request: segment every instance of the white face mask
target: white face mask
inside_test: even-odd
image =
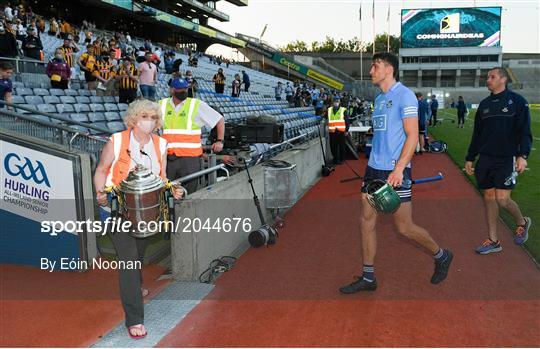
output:
[[[156,124],[156,120],[139,120],[136,125],[141,131],[147,134],[148,134],[152,133],[154,129]]]

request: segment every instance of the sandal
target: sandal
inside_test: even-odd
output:
[[[147,333],[145,328],[143,324],[140,324],[136,325],[130,326],[127,328],[129,334],[132,339],[141,339],[147,336]],[[138,330],[144,330],[144,333],[139,335],[134,335],[131,331],[135,329]]]

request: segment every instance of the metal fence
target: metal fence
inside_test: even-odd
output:
[[[0,57],[0,61],[10,62],[14,66],[12,80],[25,83],[29,87],[43,87],[45,88],[50,86],[49,78],[45,73],[47,63],[40,61],[26,58]]]
[[[34,117],[16,113],[5,109],[0,109],[0,128],[12,131],[29,136],[41,139],[57,144],[65,146],[70,150],[78,150],[89,154],[92,160],[93,169],[97,163],[102,148],[107,141],[108,132],[102,136],[91,135],[86,131],[81,131],[68,125],[77,123],[74,121],[55,119],[56,122],[52,122],[38,119]],[[48,114],[37,111],[34,111],[38,114]],[[85,127],[93,127],[90,125],[85,125]],[[96,128],[102,131],[102,129]]]

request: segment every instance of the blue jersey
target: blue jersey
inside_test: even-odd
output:
[[[400,157],[406,138],[402,119],[411,117],[418,118],[418,102],[414,93],[399,82],[392,86],[388,92],[379,94],[376,98],[372,117],[374,134],[372,142],[372,149],[369,160],[368,165],[373,168],[379,170],[393,170]],[[411,167],[409,163],[406,167]]]

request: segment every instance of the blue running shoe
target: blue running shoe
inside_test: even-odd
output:
[[[515,232],[514,241],[515,244],[520,245],[524,244],[527,240],[529,236],[528,232],[532,224],[531,218],[529,217],[524,217],[525,222],[526,223],[522,225],[518,225]]]
[[[494,242],[490,239],[486,239],[481,246],[477,247],[475,251],[480,254],[487,254],[502,251],[502,247],[499,241],[495,242]]]

